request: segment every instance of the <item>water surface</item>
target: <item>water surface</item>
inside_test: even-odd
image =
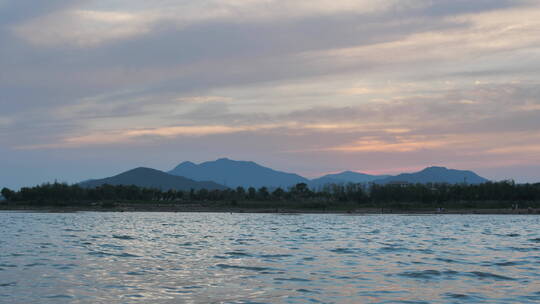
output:
[[[282,303],[540,303],[540,217],[519,215],[437,215],[427,216],[381,215],[370,216],[197,213],[72,213],[66,214],[1,212],[0,217],[0,303]]]

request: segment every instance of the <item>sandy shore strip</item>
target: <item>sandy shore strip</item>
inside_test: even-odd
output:
[[[228,213],[266,213],[289,214],[348,214],[353,215],[386,214],[410,214],[414,215],[423,214],[479,214],[540,215],[540,208],[535,208],[519,209],[515,210],[509,209],[446,209],[442,210],[425,208],[421,209],[361,208],[342,210],[328,208],[324,209],[254,208],[205,206],[201,204],[119,204],[112,208],[104,208],[100,206],[45,206],[5,204],[0,205],[0,211],[39,212],[52,212],[56,213],[75,212],[181,212],[205,212]]]

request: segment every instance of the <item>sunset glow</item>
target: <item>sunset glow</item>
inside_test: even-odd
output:
[[[197,162],[224,157],[254,161],[281,170],[310,176],[345,170],[398,173],[403,169],[439,165],[473,170],[492,180],[512,178],[522,182],[540,180],[540,20],[540,3],[531,0],[351,1],[204,0],[198,1],[66,1],[34,2],[0,1],[0,89],[0,119],[1,185],[16,187],[62,178],[71,183],[95,176],[106,176],[142,164],[166,171],[185,159]]]

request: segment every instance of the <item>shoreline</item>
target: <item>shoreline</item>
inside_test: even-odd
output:
[[[253,208],[231,207],[212,207],[195,204],[183,205],[157,205],[125,204],[117,206],[113,208],[104,208],[100,206],[52,206],[16,205],[7,204],[5,205],[0,205],[0,212],[5,211],[35,212],[48,213],[96,212],[160,212],[183,213],[235,213],[239,214],[244,213],[271,214],[333,214],[356,215],[376,215],[381,214],[414,215],[444,215],[477,214],[494,215],[498,214],[503,215],[540,215],[540,208],[522,209],[513,210],[511,209],[480,209],[476,208],[466,209],[448,209],[441,211],[426,208],[422,209],[358,208],[344,210],[340,209],[322,209],[278,208]]]

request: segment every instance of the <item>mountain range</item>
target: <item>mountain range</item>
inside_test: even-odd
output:
[[[280,187],[285,189],[298,183],[307,183],[313,190],[328,184],[367,183],[385,184],[394,182],[403,183],[460,183],[477,184],[489,181],[471,171],[450,169],[443,167],[429,167],[415,173],[403,173],[395,176],[385,175],[372,175],[358,172],[346,171],[335,174],[330,174],[310,180],[297,174],[284,172],[271,169],[250,161],[239,161],[223,158],[213,161],[209,161],[198,164],[189,161],[183,162],[170,171],[166,172],[148,168],[137,168],[112,177],[86,181],[79,184],[85,187],[96,187],[104,184],[119,185],[134,185],[142,187],[156,188],[164,190],[172,189],[176,190],[205,189],[209,190],[242,187],[253,187],[258,188],[262,187],[275,188]]]

